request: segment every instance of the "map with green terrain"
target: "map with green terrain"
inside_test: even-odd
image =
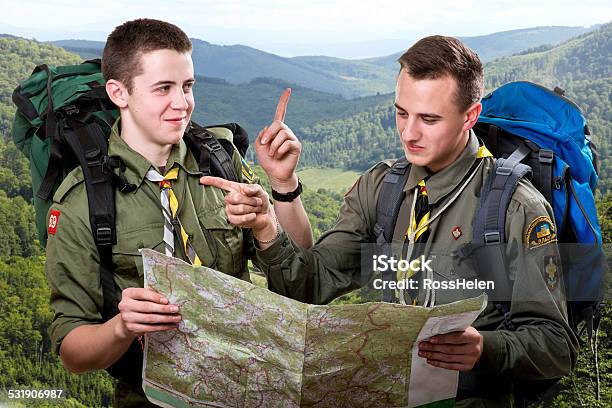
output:
[[[151,250],[142,250],[146,285],[166,296],[172,304],[179,304],[182,320],[178,329],[146,335],[143,387],[148,398],[158,405],[172,407],[345,407],[368,406],[452,406],[457,384],[457,372],[433,367],[417,356],[415,345],[421,340],[436,334],[466,329],[475,319],[487,301],[484,296],[455,303],[428,308],[387,303],[375,303],[336,305],[310,305],[290,299],[212,269],[192,266]]]

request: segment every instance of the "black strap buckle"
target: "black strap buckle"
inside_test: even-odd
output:
[[[204,148],[208,150],[209,152],[214,153],[215,153],[221,150],[222,148],[222,146],[218,143],[215,144],[211,146],[211,144],[204,144]]]
[[[102,227],[97,227],[95,237],[96,235],[96,241],[98,245],[110,245],[112,242],[112,231],[110,227],[108,226],[100,226]]]

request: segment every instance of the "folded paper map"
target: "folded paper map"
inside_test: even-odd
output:
[[[431,308],[385,303],[373,303],[342,305],[311,305],[299,302],[209,268],[192,266],[146,248],[142,251],[146,286],[168,297],[171,303],[180,305],[182,320],[177,330],[153,333],[146,336],[143,372],[143,389],[151,402],[166,407],[447,407],[453,406],[459,372],[433,367],[417,355],[417,342],[437,334],[463,330],[472,324],[487,302],[485,296]]]

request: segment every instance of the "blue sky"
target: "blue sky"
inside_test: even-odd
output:
[[[612,20],[612,3],[608,0],[492,0],[485,1],[465,0],[383,0],[375,1],[341,0],[225,0],[219,1],[125,0],[57,0],[51,1],[5,2],[0,13],[0,32],[44,40],[73,38],[103,40],[113,27],[126,20],[141,17],[160,18],[177,24],[191,36],[219,44],[245,44],[286,56],[322,53],[316,50],[341,49],[343,44],[374,43],[392,39],[409,41],[434,33],[458,36],[471,36],[521,28],[556,25],[575,26],[588,26]]]

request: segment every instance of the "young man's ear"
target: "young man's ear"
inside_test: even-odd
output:
[[[127,89],[123,83],[113,79],[111,79],[106,82],[106,91],[109,97],[114,104],[119,108],[124,108],[127,106],[129,93],[128,93]]]
[[[482,110],[482,105],[479,101],[470,106],[467,110],[465,114],[465,120],[463,128],[463,131],[469,130],[473,128],[477,121]]]

